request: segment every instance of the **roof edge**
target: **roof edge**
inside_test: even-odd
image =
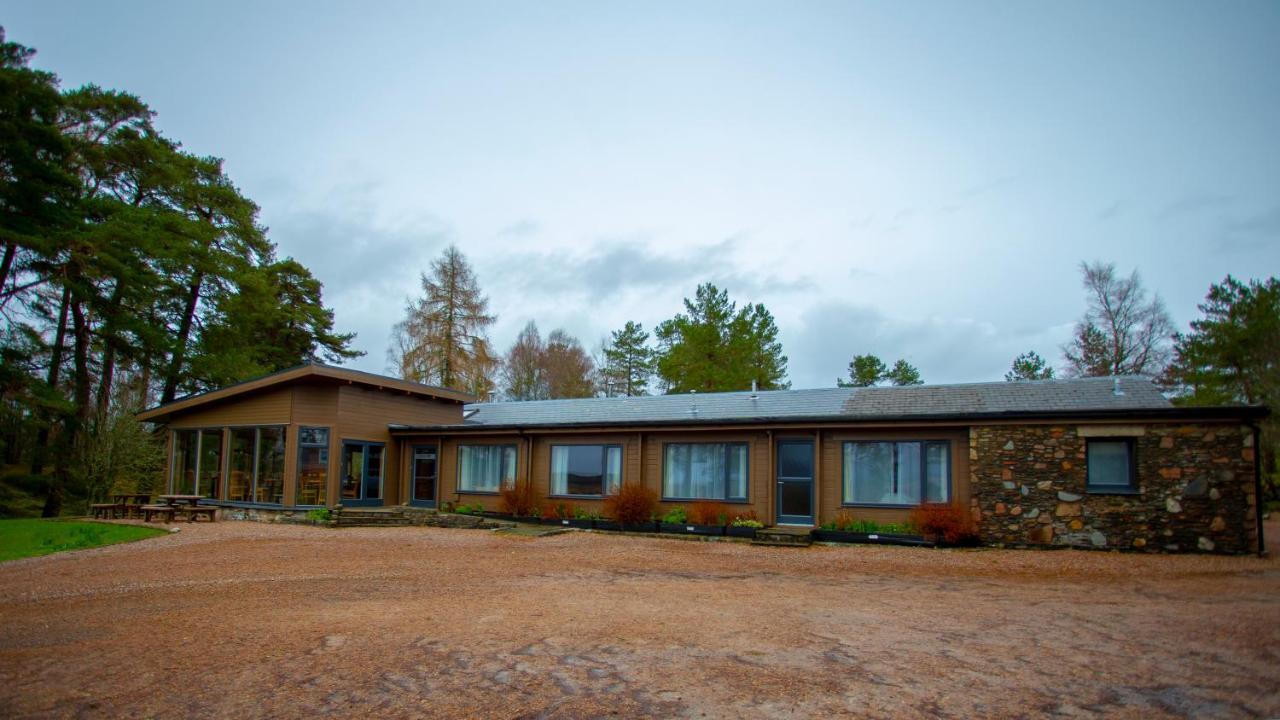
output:
[[[578,429],[582,428],[681,427],[775,424],[785,425],[898,423],[902,424],[934,422],[972,422],[1010,420],[1112,420],[1152,418],[1166,420],[1206,419],[1211,420],[1256,420],[1270,416],[1270,409],[1262,405],[1232,405],[1228,406],[1186,406],[1058,411],[1016,411],[864,416],[851,415],[773,416],[720,419],[704,419],[684,418],[676,420],[634,421],[592,421],[546,424],[503,423],[499,424],[413,425],[393,424],[388,426],[392,434],[438,432],[475,434],[489,431]]]

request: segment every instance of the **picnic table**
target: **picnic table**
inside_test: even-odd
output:
[[[118,504],[136,504],[140,505],[149,503],[152,495],[148,493],[120,493],[113,496],[114,502]]]
[[[200,495],[176,494],[168,494],[158,496],[163,503],[174,512],[186,515],[188,522],[194,522],[198,516],[205,516],[211,521],[216,521],[216,514],[217,508],[212,506],[201,506],[197,503],[205,497]]]

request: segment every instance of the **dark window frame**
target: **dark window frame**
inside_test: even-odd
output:
[[[313,425],[299,425],[298,430],[297,455],[295,467],[294,507],[314,508],[325,507],[329,501],[328,492],[331,459],[328,454],[331,450],[333,431],[331,426]],[[301,488],[303,452],[308,449],[324,449],[326,453],[325,465],[324,504],[304,504],[298,503],[298,498]],[[322,443],[308,442],[303,442],[304,433],[308,430],[316,430],[321,429],[326,430],[326,442]]]
[[[840,507],[903,509],[911,509],[923,504],[940,501],[931,501],[928,497],[928,445],[941,446],[947,459],[945,484],[947,500],[942,502],[950,503],[954,501],[954,489],[953,460],[951,440],[945,439],[866,439],[862,440],[841,440],[840,466],[841,470],[841,484]],[[920,466],[920,504],[886,503],[846,502],[850,480],[845,461],[846,448],[851,445],[862,444],[888,443],[893,445],[893,462],[894,480],[897,481],[899,463],[898,458],[898,444],[915,443],[921,445]]]
[[[571,493],[557,494],[552,492],[554,464],[553,460],[555,448],[595,447],[600,449],[600,463],[601,471],[600,480],[602,492],[606,483],[607,463],[607,454],[609,449],[616,448],[620,452],[619,475],[619,487],[623,482],[625,459],[625,450],[622,443],[585,443],[554,443],[549,446],[548,455],[548,498],[571,499],[602,499],[608,497],[609,493],[603,492],[596,494],[577,494]]]
[[[463,448],[480,447],[491,447],[510,448],[515,450],[512,472],[513,482],[519,482],[520,451],[518,443],[459,443],[456,450],[455,494],[464,495],[498,496],[504,484],[501,470],[498,484],[499,490],[494,491],[478,490],[464,490],[461,485],[463,464],[461,458]]]
[[[195,437],[195,481],[194,492],[199,493],[201,454],[203,443],[203,435],[207,432],[220,432],[219,444],[220,466],[218,474],[219,488],[218,496],[202,498],[211,501],[220,501],[226,493],[227,458],[222,456],[225,448],[226,436],[229,428],[225,426],[197,426],[193,427],[174,428],[170,429],[171,437],[168,488],[169,493],[175,493],[177,468],[177,434],[182,433],[193,433]]]
[[[1086,470],[1085,485],[1086,493],[1092,495],[1137,495],[1141,494],[1138,487],[1137,474],[1137,447],[1133,437],[1088,437],[1086,441],[1085,460]],[[1121,444],[1126,446],[1128,471],[1128,481],[1125,485],[1093,483],[1091,479],[1090,447],[1096,443]]]
[[[663,442],[662,453],[661,502],[722,502],[732,504],[750,504],[751,488],[751,443],[747,441],[697,441],[693,442]],[[695,446],[697,445],[723,445],[725,456],[724,460],[725,472],[721,480],[721,493],[719,497],[705,498],[668,496],[667,491],[667,454],[672,446]],[[729,489],[729,452],[736,447],[746,448],[744,459],[743,473],[745,477],[746,494],[741,497],[730,497],[728,493]]]
[[[380,441],[355,440],[343,438],[340,442],[339,495],[338,499],[339,503],[350,500],[362,503],[367,502],[385,502],[386,490],[387,443]],[[342,498],[342,482],[348,475],[348,461],[346,450],[347,446],[361,446],[365,449],[362,454],[362,472],[360,478],[360,498]],[[367,477],[367,470],[369,465],[368,449],[372,447],[377,447],[382,449],[379,458],[379,496],[375,498],[367,498],[365,492]]]
[[[409,488],[409,501],[411,505],[415,503],[426,507],[438,507],[440,492],[440,466],[443,448],[441,442],[414,442],[409,444],[408,460],[409,466],[408,476]],[[428,500],[418,498],[416,494],[416,470],[415,466],[418,451],[427,448],[433,449],[435,466],[433,476],[434,491],[435,499]]]
[[[253,462],[248,484],[251,497],[256,498],[260,459],[261,429],[281,429],[286,450],[290,425],[284,423],[222,425],[227,456],[223,458],[221,498],[218,502],[234,503],[238,506],[269,507],[290,507],[283,503],[236,500],[229,498],[230,493],[231,457],[234,450],[234,433],[238,431],[253,430],[252,456]],[[282,485],[287,483],[287,470],[282,479]]]

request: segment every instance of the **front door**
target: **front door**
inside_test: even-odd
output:
[[[776,448],[777,512],[777,524],[812,526],[813,522],[814,442],[804,439],[778,440]]]
[[[344,441],[342,449],[341,502],[343,506],[381,506],[383,502],[383,467],[384,445],[379,443]]]
[[[437,447],[433,445],[415,445],[412,449],[411,462],[412,484],[412,497],[411,504],[426,507],[436,507],[437,477]]]

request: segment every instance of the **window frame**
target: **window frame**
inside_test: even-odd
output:
[[[1140,495],[1137,474],[1137,448],[1133,437],[1087,437],[1086,441],[1085,454],[1085,492],[1090,495]],[[1095,484],[1091,482],[1090,446],[1095,443],[1120,444],[1126,446],[1128,471],[1128,481],[1127,485],[1101,484]]]
[[[297,457],[295,465],[294,507],[313,508],[325,507],[328,505],[329,495],[328,491],[331,472],[331,456],[333,431],[331,426],[313,425],[299,425],[297,435]],[[309,449],[322,449],[326,451],[325,458],[325,480],[322,487],[324,496],[324,502],[313,504],[300,504],[298,500],[301,490],[301,485],[303,462],[303,453]],[[321,429],[326,430],[326,443],[313,443],[304,442],[303,438],[306,431]]]
[[[719,502],[730,504],[751,504],[751,451],[752,443],[748,441],[694,441],[692,442],[666,442],[662,443],[661,481],[661,502],[696,502],[700,501]],[[673,446],[696,446],[698,445],[723,445],[725,473],[721,479],[721,493],[719,497],[707,498],[671,496],[667,494],[667,454]],[[745,447],[743,472],[745,479],[746,494],[741,497],[730,497],[728,493],[729,487],[729,454],[732,448]]]
[[[199,426],[195,427],[171,428],[169,475],[167,488],[170,494],[175,494],[178,452],[177,434],[182,433],[194,433],[194,472],[193,494],[199,494],[200,487],[203,441],[204,433],[219,432],[219,450],[218,493],[211,497],[202,497],[202,500],[221,501],[226,493],[227,459],[224,455],[228,428],[224,426]]]
[[[463,465],[461,459],[463,448],[479,447],[490,448],[494,447],[503,448],[510,448],[515,451],[515,455],[512,470],[513,482],[519,482],[520,449],[518,443],[459,443],[456,449],[455,494],[462,495],[498,496],[505,485],[500,468],[500,475],[498,485],[498,490],[491,491],[485,490],[471,490],[463,489],[461,485]]]
[[[237,507],[265,507],[270,508],[291,507],[283,503],[260,502],[255,499],[247,500],[230,499],[230,477],[232,470],[231,458],[234,448],[234,432],[239,431],[253,430],[252,468],[248,484],[250,498],[256,498],[259,470],[261,434],[261,429],[280,429],[284,434],[286,466],[282,481],[287,480],[287,449],[290,423],[269,423],[265,424],[230,424],[222,426],[226,451],[226,455],[222,462],[222,498],[218,502]]]
[[[864,439],[842,440],[840,456],[841,482],[840,507],[861,508],[911,509],[924,504],[942,502],[949,504],[954,501],[954,485],[952,441],[948,439],[939,439],[922,438],[918,439]],[[893,461],[895,478],[897,474],[898,462],[898,444],[915,443],[920,444],[920,473],[919,486],[921,502],[917,504],[846,502],[845,498],[851,496],[848,492],[850,480],[845,455],[848,446],[859,444],[878,444],[887,442],[893,446]],[[947,500],[943,501],[931,501],[928,497],[928,445],[938,445],[943,447],[944,455],[947,459],[945,484]]]
[[[598,447],[600,452],[601,477],[600,475],[601,490],[605,489],[607,466],[607,456],[609,449],[615,448],[619,450],[620,456],[618,485],[621,486],[625,472],[625,451],[622,443],[599,443],[583,442],[581,443],[556,443],[549,445],[548,456],[548,498],[569,499],[601,499],[609,497],[611,493],[604,492],[597,494],[575,494],[571,493],[557,494],[552,492],[554,480],[554,452],[556,448],[591,447]]]
[[[382,441],[372,441],[340,438],[339,504],[347,505],[350,501],[359,504],[385,504],[386,489],[387,443]],[[359,446],[363,448],[361,455],[362,463],[359,486],[360,498],[345,498],[341,496],[342,481],[347,477],[348,463],[346,451],[348,446]],[[369,467],[369,449],[374,447],[380,448],[379,461],[379,495],[375,498],[366,497],[367,471]]]

